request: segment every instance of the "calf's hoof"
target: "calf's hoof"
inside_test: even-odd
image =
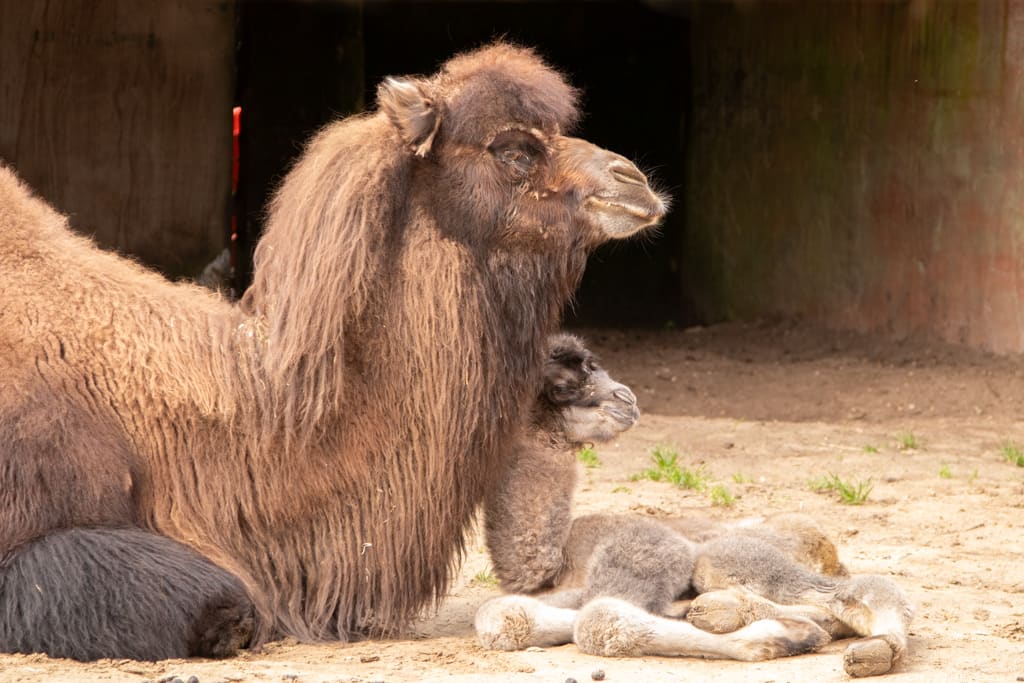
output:
[[[893,650],[888,641],[882,637],[873,637],[853,642],[844,653],[844,668],[847,674],[853,677],[862,677],[886,674],[892,670],[895,658]]]

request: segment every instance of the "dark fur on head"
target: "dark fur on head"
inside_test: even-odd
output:
[[[546,345],[595,245],[652,226],[665,213],[665,203],[627,160],[562,133],[577,117],[572,88],[530,50],[499,43],[455,58],[430,78],[392,78],[380,88],[377,111],[330,124],[314,137],[273,198],[265,235],[256,248],[254,282],[238,308],[187,284],[174,284],[97,248],[68,230],[65,219],[34,197],[7,170],[0,170],[0,349],[0,552],[61,528],[94,524],[140,526],[187,544],[242,579],[259,610],[257,641],[282,633],[309,640],[395,632],[443,594],[463,546],[464,531],[516,437],[537,388]]]
[[[572,445],[608,441],[635,424],[640,414],[635,395],[628,387],[613,380],[599,364],[598,359],[577,336],[563,334],[551,338],[548,358],[545,363],[543,388],[534,409],[532,420],[535,427]]]

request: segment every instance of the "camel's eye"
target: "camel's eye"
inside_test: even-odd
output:
[[[557,384],[552,388],[551,397],[555,403],[560,404],[568,403],[576,398],[578,391],[578,386],[567,384]]]
[[[529,172],[533,162],[529,155],[524,151],[517,149],[506,149],[501,151],[499,158],[502,162],[510,165],[514,167],[516,171],[525,174]]]
[[[517,176],[525,176],[529,174],[537,163],[543,158],[544,152],[543,145],[532,135],[524,131],[512,129],[498,134],[487,148],[497,161],[510,167]]]

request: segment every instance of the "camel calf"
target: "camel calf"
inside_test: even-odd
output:
[[[620,515],[590,515],[571,519],[572,497],[576,481],[575,449],[585,442],[607,441],[634,424],[639,415],[632,391],[611,379],[577,338],[563,336],[553,338],[542,389],[516,456],[485,507],[487,543],[502,588],[515,594],[489,600],[477,612],[476,627],[479,641],[487,648],[510,650],[575,642],[586,653],[614,656],[664,655],[759,660],[814,651],[832,638],[863,636],[848,647],[843,664],[851,676],[887,673],[905,652],[912,607],[899,587],[885,576],[848,576],[833,543],[807,515],[783,514],[733,526],[695,518],[662,520]],[[697,594],[680,613],[675,601]]]

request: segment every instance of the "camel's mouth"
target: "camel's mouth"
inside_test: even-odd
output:
[[[613,196],[592,195],[586,201],[587,206],[607,237],[614,239],[621,239],[658,224],[666,215],[668,208],[667,201],[647,188],[634,186],[636,191],[627,193],[639,195],[635,197],[624,197],[622,193]]]
[[[635,404],[630,404],[619,402],[603,402],[600,410],[618,424],[623,431],[634,426],[639,419],[640,415],[639,409]]]
[[[586,179],[577,185],[583,198],[582,208],[601,230],[605,239],[621,239],[653,226],[662,220],[668,211],[669,202],[668,198],[652,189],[648,177],[634,164],[622,156],[575,138],[563,138],[561,142],[561,151],[565,156],[565,166],[571,170],[569,177],[580,171]]]
[[[636,424],[641,414],[635,403],[629,404],[616,401],[602,401],[598,407],[571,407],[564,411],[565,432],[570,441],[578,443],[601,443],[610,441]]]

